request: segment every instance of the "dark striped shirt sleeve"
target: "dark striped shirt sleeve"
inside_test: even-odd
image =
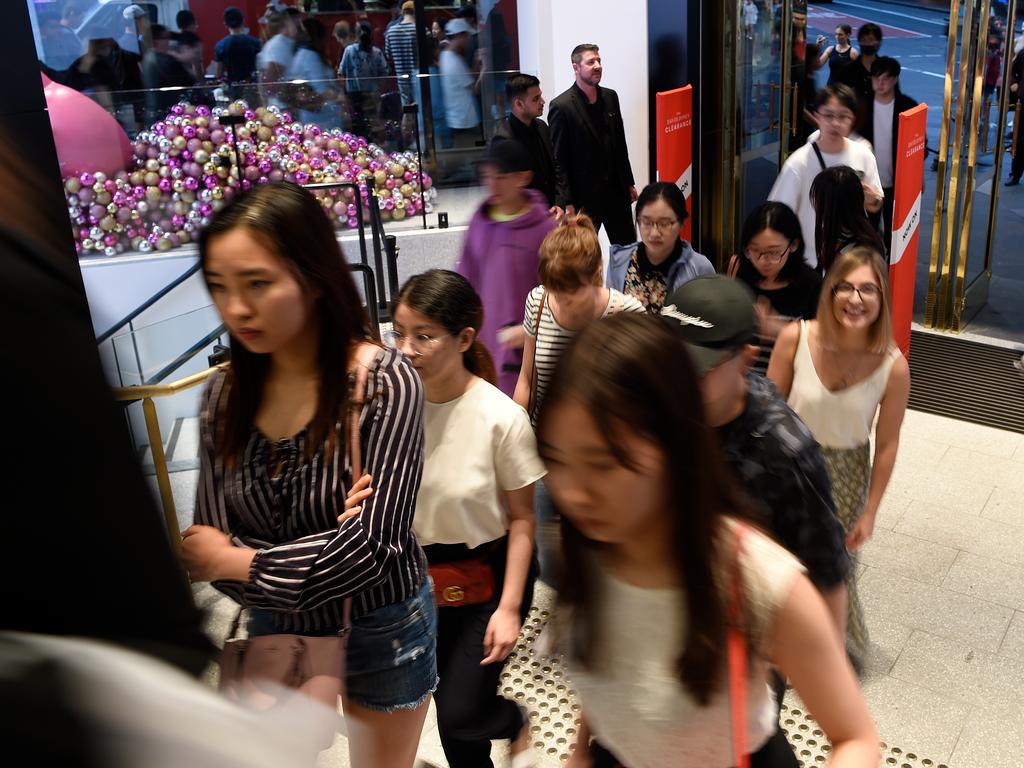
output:
[[[404,547],[416,544],[410,532],[422,472],[423,456],[423,390],[421,381],[408,361],[394,353],[385,354],[379,367],[370,373],[361,425],[364,470],[373,476],[374,495],[364,506],[360,517],[348,519],[339,529],[311,535],[259,551],[252,562],[249,584],[244,585],[244,600],[247,605],[282,610],[309,610],[340,598],[358,594],[396,577],[403,581],[412,574],[393,574],[397,560],[411,561],[402,557]]]
[[[216,457],[214,429],[222,398],[226,396],[225,388],[226,372],[217,372],[211,378],[203,394],[200,413],[200,426],[199,469],[194,517],[194,524],[211,526],[231,535],[236,543],[257,548],[263,544],[247,541],[239,535],[237,521],[232,520],[222,491],[224,482],[222,462]],[[242,583],[235,581],[217,581],[213,586],[237,602],[243,602]]]

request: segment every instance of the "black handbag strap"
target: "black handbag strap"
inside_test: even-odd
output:
[[[826,170],[828,167],[824,159],[823,155],[818,146],[818,144],[816,141],[811,143],[811,146],[818,159],[822,171]]]

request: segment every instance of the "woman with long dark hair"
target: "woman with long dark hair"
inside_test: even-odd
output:
[[[441,741],[450,768],[489,768],[491,740],[512,740],[513,766],[533,766],[528,725],[517,705],[496,693],[504,661],[513,649],[532,602],[534,579],[534,483],[546,473],[537,453],[535,436],[525,411],[497,388],[494,363],[477,333],[483,322],[483,302],[466,279],[451,270],[431,270],[410,279],[400,291],[394,315],[394,330],[384,338],[408,355],[425,386],[425,463],[414,526],[433,573],[435,598],[439,607],[437,651],[440,681],[435,697]],[[462,587],[470,581],[479,585],[473,590]]]
[[[797,766],[796,758],[777,725],[775,703],[767,683],[772,664],[787,676],[831,742],[833,768],[869,768],[879,761],[877,734],[825,605],[794,557],[744,522],[746,504],[727,478],[712,430],[703,419],[698,381],[681,334],[660,318],[622,314],[590,325],[565,354],[549,386],[538,425],[539,448],[549,471],[547,482],[564,522],[565,580],[559,595],[559,636],[582,707],[582,724],[570,766],[652,768],[678,764],[722,768],[739,764],[736,747],[752,754],[752,766]],[[745,642],[732,644],[737,655],[727,663],[726,640],[730,625],[741,631]],[[731,727],[730,707],[743,702],[748,716],[734,732]],[[727,671],[746,658],[748,674],[729,687]]]
[[[768,202],[755,209],[746,219],[741,234],[742,255],[730,259],[728,273],[751,287],[757,298],[756,307],[759,321],[758,352],[753,368],[762,375],[766,372],[772,348],[781,329],[792,320],[814,318],[817,308],[822,277],[804,261],[804,246],[799,219],[784,203]]]
[[[860,174],[849,166],[840,165],[827,168],[816,176],[810,187],[810,200],[816,215],[817,264],[821,274],[827,273],[839,254],[855,247],[866,247],[884,254],[884,247],[877,231],[868,219],[865,209],[865,194]]]
[[[423,554],[411,527],[423,462],[422,383],[402,353],[378,346],[334,233],[317,200],[299,186],[285,182],[257,187],[225,206],[200,236],[200,256],[209,291],[231,336],[232,364],[211,377],[201,411],[201,460],[195,525],[185,532],[182,553],[193,581],[208,581],[249,610],[248,635],[289,634],[323,636],[345,631],[345,601],[352,601],[344,704],[352,764],[412,767],[431,693],[437,684],[435,653],[436,615]],[[346,495],[356,485],[347,436],[357,415],[361,459],[375,491],[353,514],[345,515]]]
[[[894,467],[910,389],[909,365],[892,338],[891,298],[886,268],[879,251],[856,247],[841,254],[825,278],[815,319],[789,325],[779,336],[767,373],[822,446],[830,478],[837,514],[847,533],[847,546],[853,553],[872,536],[875,518]],[[847,581],[848,601],[847,640],[850,654],[856,663],[862,662],[868,646],[868,634],[853,575]],[[870,439],[873,425],[875,434],[873,459]]]
[[[322,23],[313,18],[307,18],[300,23],[302,32],[296,42],[295,54],[283,77],[288,81],[303,81],[289,85],[289,102],[297,111],[298,120],[304,124],[313,123],[325,129],[341,128],[341,107],[339,101],[341,89],[334,72],[327,60],[326,54],[327,32]]]

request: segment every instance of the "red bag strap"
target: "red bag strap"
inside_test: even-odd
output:
[[[727,644],[729,687],[729,695],[731,710],[731,724],[733,739],[734,765],[738,768],[749,768],[750,762],[746,744],[747,705],[746,696],[747,668],[747,650],[744,636],[741,630],[743,605],[742,576],[740,558],[742,551],[742,541],[747,529],[741,524],[737,524],[734,529],[734,545],[729,590]]]

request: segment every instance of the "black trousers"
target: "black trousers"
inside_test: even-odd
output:
[[[496,594],[489,603],[459,607],[443,607],[438,610],[437,662],[440,681],[434,697],[437,710],[438,728],[444,753],[451,768],[494,768],[490,758],[491,740],[514,739],[524,725],[523,715],[516,704],[496,693],[504,663],[498,662],[482,667],[484,637],[489,620],[500,602],[507,551],[507,539],[473,550],[461,545],[431,545],[424,547],[429,563],[449,562],[479,555],[482,549],[489,548],[488,557],[495,574]],[[534,561],[525,586],[520,616],[524,621],[532,603],[537,567]]]
[[[637,235],[628,190],[623,189],[620,193],[606,192],[602,197],[594,199],[583,205],[584,212],[592,219],[597,230],[604,226],[610,242],[615,245],[628,245],[637,241]]]
[[[1020,180],[1024,172],[1024,124],[1016,130],[1017,136],[1014,149],[1011,167],[1011,177],[1016,180]],[[1017,106],[1014,120],[1024,120],[1024,102],[1020,102]]]

